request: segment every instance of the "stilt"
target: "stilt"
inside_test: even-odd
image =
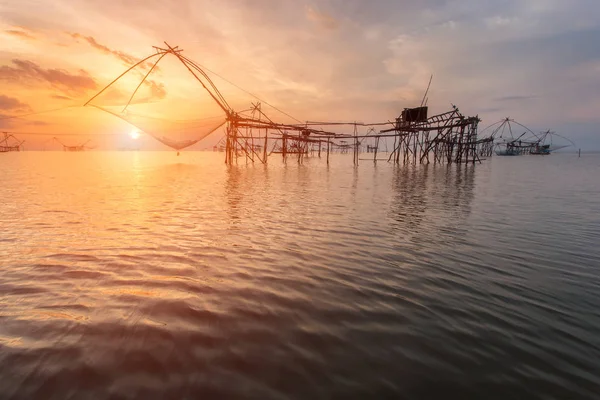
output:
[[[267,156],[268,138],[268,129],[265,129],[264,147],[263,150],[263,163],[267,164]]]

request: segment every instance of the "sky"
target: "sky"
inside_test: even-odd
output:
[[[0,0],[0,118],[61,109],[20,118],[0,119],[0,131],[48,134],[26,139],[39,147],[41,139],[62,134],[92,134],[115,138],[128,137],[133,127],[112,116],[82,104],[135,62],[154,52],[152,46],[177,45],[192,60],[302,121],[311,120],[381,122],[394,119],[404,107],[419,106],[431,75],[433,79],[428,96],[430,114],[445,112],[455,103],[465,115],[478,115],[482,120],[479,130],[508,116],[536,131],[552,130],[571,139],[582,149],[600,150],[600,4],[597,0],[476,0],[447,1],[353,0],[294,1],[256,0],[119,0]],[[218,110],[180,64],[173,60],[161,62],[142,89],[137,106],[175,121],[213,117]],[[210,75],[234,109],[247,108],[255,99],[215,75]],[[125,104],[134,78],[129,85],[106,95],[101,104]],[[275,121],[290,122],[286,115],[264,108]],[[82,138],[63,136],[74,143]]]

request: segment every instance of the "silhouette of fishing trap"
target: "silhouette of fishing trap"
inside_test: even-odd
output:
[[[492,144],[486,139],[477,139],[478,117],[465,117],[454,105],[450,111],[428,117],[428,108],[423,101],[421,107],[405,109],[395,121],[365,124],[356,122],[303,122],[243,89],[235,86],[256,99],[248,109],[238,111],[231,106],[208,74],[217,75],[185,56],[182,50],[165,43],[165,47],[154,47],[155,53],[141,60],[120,75],[85,103],[126,121],[170,148],[179,151],[194,145],[224,126],[224,137],[214,149],[224,152],[226,164],[234,164],[241,156],[248,162],[260,162],[266,164],[270,155],[281,155],[284,160],[293,155],[300,162],[310,154],[325,155],[328,163],[331,152],[348,153],[352,150],[354,164],[358,164],[361,150],[366,148],[376,161],[378,154],[387,153],[387,160],[396,163],[479,163],[481,156],[491,155]],[[176,106],[167,111],[158,104],[167,95],[164,85],[153,80],[153,74],[160,69],[159,64],[167,55],[181,63],[202,88],[207,101],[202,102],[202,113],[215,116],[195,119],[178,119],[169,114],[184,110],[191,111],[189,102],[182,101]],[[295,123],[277,122],[265,113],[265,104]],[[385,150],[381,149],[382,142],[387,147],[393,139],[393,147]],[[123,82],[128,83],[129,91],[119,87]],[[200,95],[196,89],[189,94],[196,97]],[[197,116],[201,110],[191,110]],[[189,84],[182,88],[190,91]]]

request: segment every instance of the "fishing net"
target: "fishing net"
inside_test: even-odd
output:
[[[90,100],[86,105],[127,122],[139,132],[147,134],[166,146],[178,151],[192,146],[216,131],[226,123],[226,114],[214,95],[202,86],[208,83],[197,80],[184,63],[176,55],[157,53],[148,60],[139,63],[121,75]]]
[[[554,132],[548,131],[536,133],[527,127],[510,118],[506,118],[491,125],[485,128],[481,133],[483,136],[486,132],[491,132],[487,137],[492,140],[497,150],[496,154],[501,155],[538,154],[549,154],[554,151],[569,147],[574,147],[575,143],[563,136]]]

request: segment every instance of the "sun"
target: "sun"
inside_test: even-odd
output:
[[[132,139],[138,139],[141,135],[141,133],[137,130],[135,129],[131,131],[130,134],[129,134]]]

